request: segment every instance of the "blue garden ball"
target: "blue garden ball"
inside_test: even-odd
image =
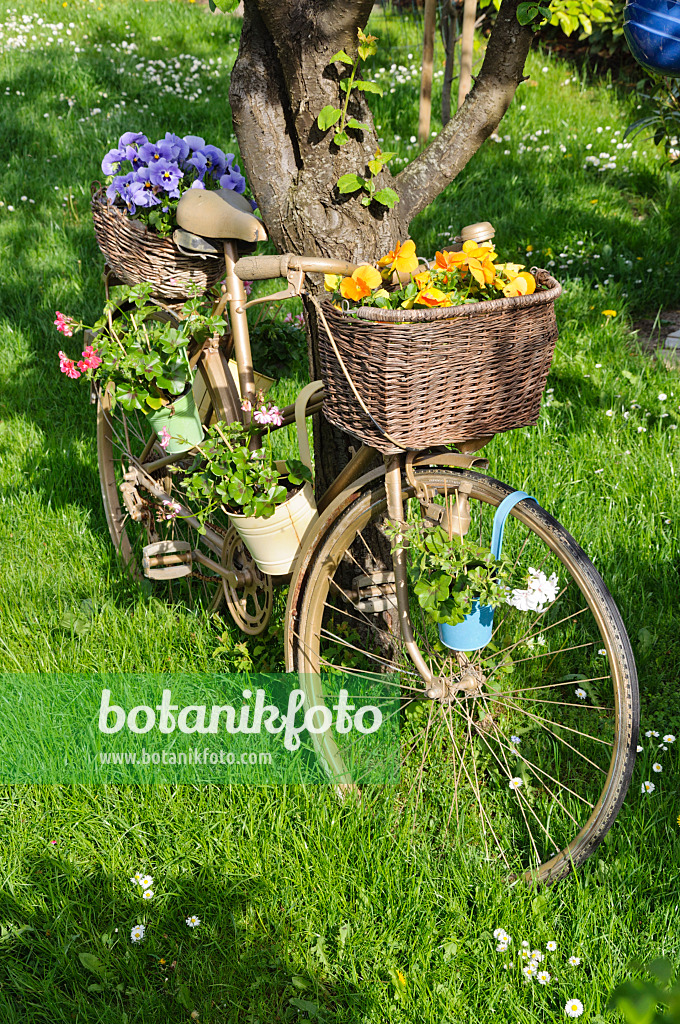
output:
[[[680,4],[674,0],[635,0],[624,7],[624,33],[632,54],[635,58],[646,70],[669,77],[680,77]]]

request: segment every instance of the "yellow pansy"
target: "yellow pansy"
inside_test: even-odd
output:
[[[422,304],[430,307],[443,306],[451,306],[451,297],[436,287],[431,287],[420,291],[414,301],[417,304]]]
[[[378,266],[382,268],[389,268],[389,273],[395,272],[400,273],[410,273],[416,270],[418,266],[418,259],[415,252],[415,243],[411,240],[407,240],[402,246],[399,240],[394,249],[378,261]]]
[[[324,274],[324,287],[326,291],[333,292],[338,290],[342,279],[342,276],[338,274]]]

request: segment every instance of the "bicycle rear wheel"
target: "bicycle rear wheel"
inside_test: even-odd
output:
[[[569,533],[531,500],[514,507],[505,528],[504,553],[510,558],[514,591],[526,590],[530,571],[558,577],[558,598],[532,613],[507,603],[495,609],[492,641],[482,650],[459,655],[440,644],[436,627],[409,595],[412,622],[419,649],[436,680],[425,684],[396,632],[396,600],[390,580],[385,486],[381,480],[367,487],[330,527],[307,571],[299,603],[293,610],[295,667],[310,703],[317,703],[328,673],[344,671],[351,678],[374,674],[397,688],[401,698],[401,781],[397,799],[401,812],[412,815],[414,828],[439,842],[442,832],[482,864],[496,865],[508,877],[552,883],[584,861],[603,839],[615,819],[631,779],[637,742],[638,704],[636,673],[631,648],[619,613],[599,574]],[[466,471],[433,468],[416,470],[417,483],[426,485],[432,500],[468,492],[472,535],[479,544],[489,546],[494,511],[512,489],[496,480]],[[404,512],[407,522],[424,514],[412,488],[403,480]],[[524,603],[513,593],[515,606]]]

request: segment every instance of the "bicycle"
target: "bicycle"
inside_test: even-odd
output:
[[[532,499],[486,474],[487,460],[459,445],[386,456],[363,444],[318,502],[318,517],[304,537],[290,576],[273,580],[261,571],[223,513],[215,514],[203,532],[177,487],[187,455],[166,456],[141,416],[111,409],[108,395],[98,395],[98,459],[104,505],[112,541],[126,563],[175,588],[189,583],[214,610],[224,598],[235,623],[251,636],[264,631],[271,613],[273,584],[289,582],[285,622],[286,670],[297,673],[309,706],[324,702],[326,674],[340,667],[350,677],[379,676],[395,687],[401,702],[402,781],[398,803],[415,803],[413,824],[434,834],[453,829],[472,859],[501,866],[509,878],[552,883],[583,862],[604,838],[621,806],[632,775],[638,732],[637,680],[632,651],[619,613],[597,570],[570,534]],[[497,608],[490,642],[473,652],[445,648],[411,591],[408,547],[393,550],[388,536],[391,523],[456,522],[460,537],[471,531],[480,545],[490,545],[496,511],[511,504],[505,531],[505,552],[516,578],[527,578],[527,569],[558,581],[558,598],[532,614],[508,603]],[[287,288],[265,298],[269,301],[302,294],[306,273],[351,274],[353,264],[299,255],[238,257],[238,241],[252,238],[256,218],[214,206],[182,217],[184,243],[206,246],[205,236],[222,238],[227,276],[216,308],[229,311],[230,331],[190,356],[197,373],[194,388],[205,426],[215,419],[242,421],[242,400],[254,402],[256,390],[248,337],[247,309],[262,299],[247,300],[242,281],[286,278]],[[283,425],[322,412],[323,394],[317,381],[283,412]],[[344,778],[343,754],[331,739],[323,739],[318,749],[336,778]],[[238,390],[227,364],[233,352],[238,369]],[[179,513],[167,515],[170,501]]]

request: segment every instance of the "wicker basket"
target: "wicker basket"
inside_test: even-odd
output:
[[[454,307],[404,311],[365,307],[343,313],[327,302],[322,306],[329,330],[319,325],[321,371],[325,386],[324,415],[332,423],[385,454],[481,437],[536,423],[557,337],[554,302],[562,287],[543,270],[534,270],[539,287],[533,295]]]
[[[132,219],[122,210],[108,203],[104,189],[98,189],[92,196],[92,211],[97,242],[109,266],[117,278],[128,285],[146,281],[152,282],[156,297],[170,301],[185,299],[197,289],[200,295],[224,278],[226,273],[224,259],[183,255],[169,238],[162,238],[138,221]]]

